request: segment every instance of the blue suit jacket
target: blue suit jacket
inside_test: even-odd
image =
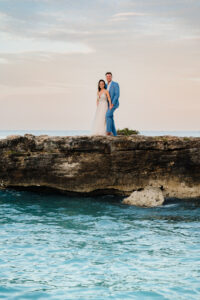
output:
[[[109,91],[109,92],[111,99],[112,104],[116,107],[120,106],[119,105],[119,99],[120,93],[119,84],[116,82],[112,81]],[[105,87],[107,88],[107,83]]]

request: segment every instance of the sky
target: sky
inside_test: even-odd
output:
[[[105,79],[105,73],[110,70],[113,74],[113,80],[118,82],[120,86],[119,108],[115,111],[114,116],[116,127],[120,129],[127,127],[139,130],[200,130],[200,0],[194,0],[42,0],[0,0],[0,130],[18,130],[22,129],[43,130],[90,130],[96,110],[96,102],[97,84],[99,79]]]

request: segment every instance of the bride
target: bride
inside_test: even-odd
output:
[[[108,101],[110,110],[112,107],[111,99],[109,93],[106,89],[105,86],[106,86],[105,81],[101,79],[98,83],[97,100],[97,106],[94,119],[92,125],[92,135],[106,135],[106,114],[108,107]]]

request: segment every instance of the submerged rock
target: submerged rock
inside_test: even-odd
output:
[[[132,192],[130,196],[124,199],[122,202],[124,204],[139,206],[144,207],[154,207],[162,205],[164,201],[164,197],[162,192],[160,188],[154,187],[146,187],[145,189],[140,191],[136,191]]]
[[[29,134],[22,136],[13,136],[0,140],[0,186],[3,188],[16,187],[46,189],[55,189],[64,192],[86,194],[90,193],[95,194],[116,194],[124,196],[128,196],[135,190],[143,189],[148,186],[163,186],[163,193],[164,197],[188,198],[200,197],[200,138],[185,138],[169,136],[151,137],[135,135],[131,136],[69,136],[63,137],[55,136],[51,137],[46,135],[36,136]]]

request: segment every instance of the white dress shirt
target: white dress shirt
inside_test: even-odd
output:
[[[110,87],[112,83],[112,81],[108,83],[107,85],[107,89],[109,92],[110,88]]]

